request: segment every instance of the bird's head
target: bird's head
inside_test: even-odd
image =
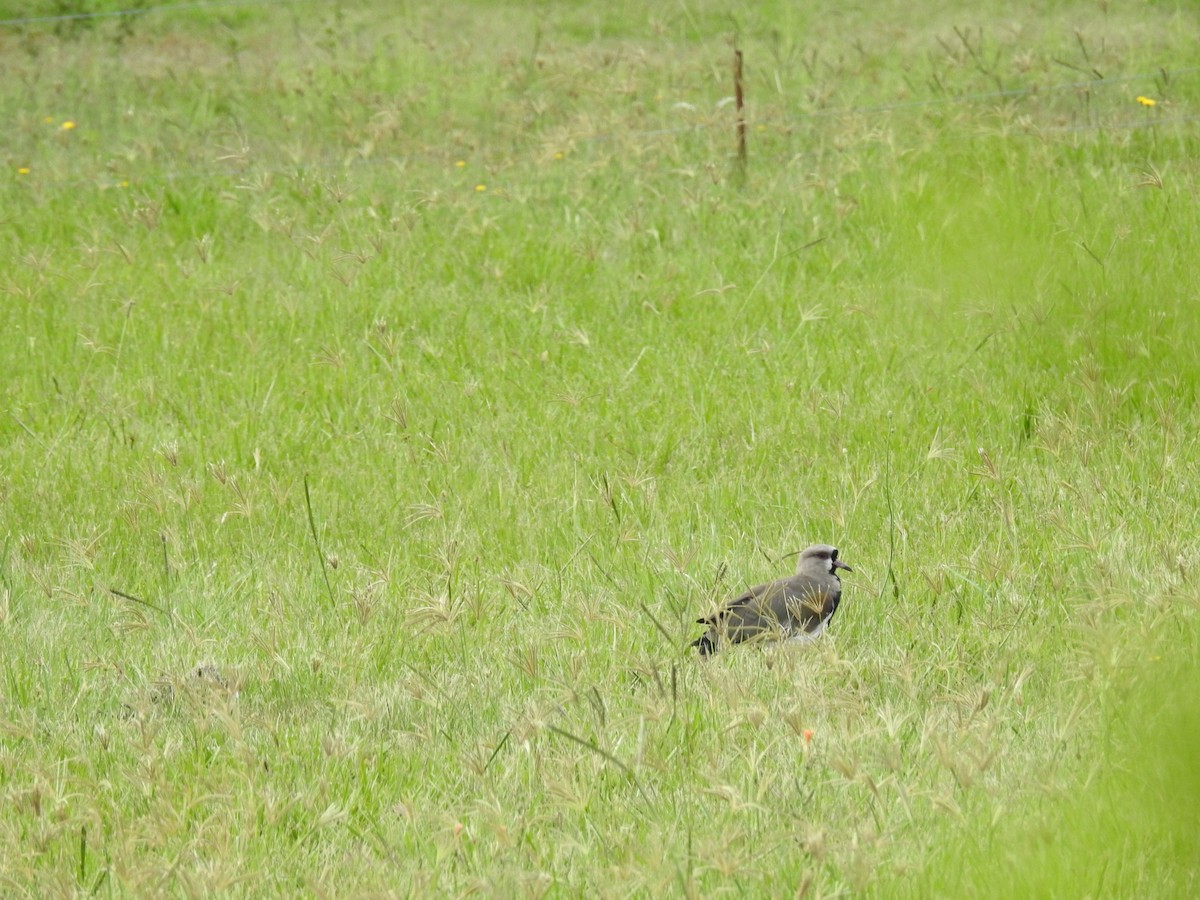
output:
[[[837,570],[841,569],[850,572],[854,571],[851,567],[838,559],[838,549],[832,546],[821,544],[811,546],[800,552],[797,569],[797,574],[813,577],[824,577],[830,575],[837,577]]]

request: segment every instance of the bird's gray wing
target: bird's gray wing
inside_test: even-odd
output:
[[[785,607],[778,613],[789,631],[811,633],[832,617],[840,601],[841,591],[840,583],[835,579],[819,580],[806,576],[795,576],[785,580],[786,587],[783,593],[782,602]]]
[[[700,624],[715,625],[732,614],[738,614],[755,603],[774,583],[769,583],[756,586],[738,596],[725,601],[711,614],[696,621]]]
[[[728,601],[710,616],[697,620],[699,624],[709,625],[715,638],[718,634],[726,636],[731,643],[739,643],[756,637],[772,635],[786,629],[787,610],[785,600],[787,580],[782,580],[759,585]]]

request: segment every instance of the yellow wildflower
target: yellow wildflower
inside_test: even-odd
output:
[[[1136,99],[1137,102],[1142,105],[1148,107],[1152,107],[1156,105],[1157,101],[1151,98],[1143,96],[1138,96]]]
[[[485,192],[487,189],[486,185],[482,184],[478,184],[474,187],[476,192]]]
[[[20,175],[26,175],[30,173],[30,167],[21,167],[16,171]]]
[[[68,120],[63,122],[60,126],[62,130],[71,130],[76,127],[76,123],[72,120]]]
[[[465,168],[466,162],[462,160],[455,161],[455,167],[460,169]]]
[[[564,159],[566,155],[561,151],[557,151],[559,152],[555,152],[553,158],[560,161]]]

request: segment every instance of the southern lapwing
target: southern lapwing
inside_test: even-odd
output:
[[[696,621],[708,627],[708,631],[691,644],[705,657],[725,645],[749,641],[792,640],[808,641],[819,636],[838,608],[841,597],[841,582],[836,570],[854,571],[838,558],[838,550],[830,545],[816,544],[800,552],[796,575],[757,586],[725,603],[711,615]]]

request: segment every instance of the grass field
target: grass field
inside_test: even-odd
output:
[[[1189,2],[913,3],[584,3],[267,3],[1,25],[0,285],[0,893],[4,895],[601,895],[1184,897],[1200,894],[1200,404],[1200,120],[1199,15]],[[852,566],[838,618],[815,646],[742,648],[700,662],[687,644],[719,599],[790,570],[794,549],[833,542]],[[749,165],[734,165],[733,41],[745,52]],[[63,13],[67,3],[6,2],[0,19]]]

